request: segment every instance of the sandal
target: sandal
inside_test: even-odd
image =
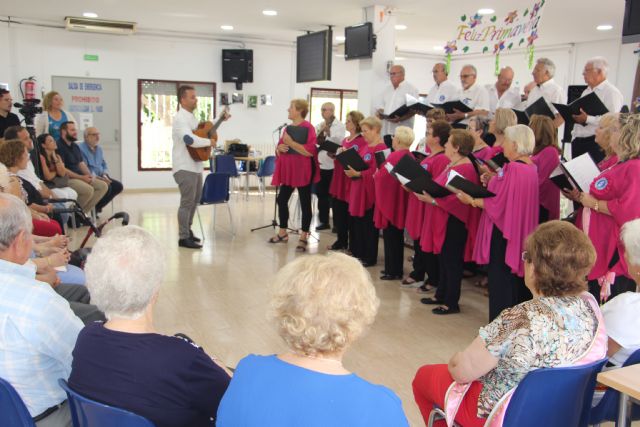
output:
[[[268,241],[268,243],[274,244],[277,243],[287,243],[289,238],[288,234],[282,235],[278,234],[275,236],[271,237]]]
[[[301,238],[301,240],[300,238],[296,247],[296,252],[305,252],[307,247],[308,241]]]
[[[432,313],[438,315],[444,315],[451,314],[460,313],[460,309],[458,308],[448,308],[444,306],[439,306],[441,307],[437,307],[432,310]]]
[[[441,305],[445,302],[444,301],[440,301],[433,298],[427,297],[429,298],[423,298],[419,301],[423,304],[430,305]]]

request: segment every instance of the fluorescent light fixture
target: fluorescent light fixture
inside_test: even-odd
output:
[[[406,25],[402,24],[397,24],[396,26],[395,24],[395,29],[398,30],[406,30],[408,27]]]
[[[434,45],[433,48],[433,50],[439,51],[443,51],[444,49],[444,47],[439,45]]]
[[[262,11],[263,15],[268,16],[277,16],[277,11],[273,10],[264,10]]]
[[[235,28],[231,25],[221,25],[221,27],[220,27],[222,30],[229,31],[233,30]]]
[[[345,55],[343,54],[335,54],[335,56],[340,58],[344,59]]]
[[[612,25],[608,24],[597,25],[597,30],[602,31],[608,31],[612,29],[613,27]]]
[[[477,13],[480,15],[489,15],[495,13],[495,10],[490,8],[482,8],[477,11]]]
[[[335,39],[338,42],[344,42],[346,40],[345,36],[336,36]]]
[[[84,17],[89,18],[98,18],[98,14],[93,12],[84,12],[83,15]]]
[[[402,61],[406,59],[405,57],[399,57],[397,56],[393,59],[396,61]]]

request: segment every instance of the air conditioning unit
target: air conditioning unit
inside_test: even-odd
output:
[[[113,21],[100,19],[77,17],[66,17],[65,20],[67,30],[73,31],[94,32],[121,35],[129,35],[135,32],[137,23],[133,22],[119,21]]]

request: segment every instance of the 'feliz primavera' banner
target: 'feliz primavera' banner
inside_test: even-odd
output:
[[[472,16],[463,15],[459,18],[461,22],[456,29],[456,38],[448,42],[444,49],[447,56],[447,68],[449,68],[451,54],[456,51],[464,54],[469,53],[485,53],[490,52],[496,56],[496,75],[499,71],[499,56],[502,51],[520,47],[526,47],[528,51],[529,69],[533,63],[534,42],[538,37],[538,27],[541,17],[545,0],[541,0],[534,3],[532,7],[521,10],[514,10],[508,13],[506,17],[500,19],[495,15],[482,15],[476,14]]]

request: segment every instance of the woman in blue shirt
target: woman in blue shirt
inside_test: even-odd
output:
[[[408,426],[401,402],[394,392],[383,386],[370,383],[344,368],[342,361],[343,356],[349,346],[373,323],[379,304],[369,274],[356,259],[340,253],[299,258],[283,267],[276,276],[272,298],[273,317],[279,333],[289,348],[288,352],[268,356],[250,355],[241,360],[237,367],[230,385],[219,406],[217,427],[235,426],[282,426],[319,426]]]
[[[75,122],[75,119],[71,113],[62,109],[64,104],[62,97],[57,91],[50,91],[43,97],[43,113],[36,116],[35,123],[34,122],[36,134],[38,136],[45,133],[51,134],[56,142],[60,139],[60,126],[66,122]]]

